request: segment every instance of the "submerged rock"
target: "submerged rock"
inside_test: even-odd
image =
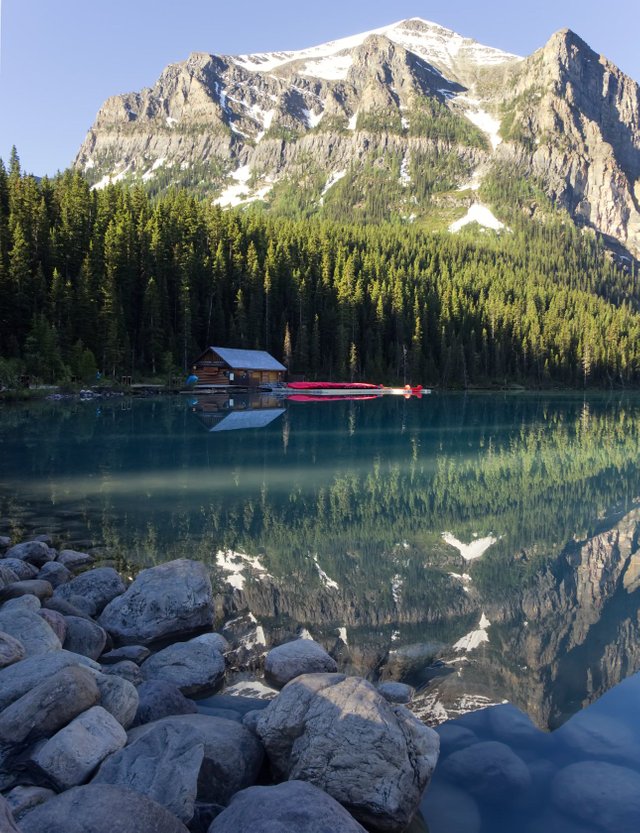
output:
[[[473,795],[492,802],[513,802],[530,787],[531,777],[526,764],[505,744],[494,741],[476,743],[449,755],[438,769],[439,774]]]
[[[208,833],[277,833],[337,833],[367,833],[364,829],[341,805],[325,792],[304,781],[292,780],[275,786],[256,786],[245,789],[234,797],[229,807],[216,817],[209,828]]]
[[[434,769],[438,757],[439,741],[437,734],[419,721],[405,707],[388,703],[369,682],[358,678],[347,678],[339,674],[303,675],[290,682],[262,713],[256,727],[277,777],[308,781],[333,796],[357,819],[371,829],[399,833],[408,825],[416,810]]]
[[[634,833],[640,829],[640,773],[628,768],[601,761],[594,760],[576,763],[566,767],[557,774],[552,785],[551,794],[553,805],[559,810],[575,820],[589,824],[603,831],[616,831],[616,833]]]
[[[294,678],[304,674],[328,672],[337,672],[337,663],[318,643],[310,639],[298,639],[272,648],[266,656],[264,669],[266,680],[277,687],[281,688]]]
[[[98,622],[120,643],[145,645],[161,639],[176,638],[190,634],[199,629],[211,628],[213,624],[213,599],[210,579],[205,564],[185,559],[179,559],[142,571],[124,594],[107,605]]]

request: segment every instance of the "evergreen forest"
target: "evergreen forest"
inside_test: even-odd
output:
[[[567,216],[551,208],[532,220],[527,207],[540,198],[535,185],[515,170],[495,168],[480,192],[510,229],[500,234],[469,228],[458,234],[438,233],[394,220],[364,225],[345,221],[279,216],[258,205],[242,211],[226,211],[183,189],[152,196],[143,187],[115,184],[93,191],[80,173],[70,170],[42,181],[23,173],[15,151],[6,167],[0,163],[0,384],[9,384],[23,373],[47,383],[71,379],[91,381],[99,371],[109,378],[181,375],[208,345],[265,349],[306,378],[350,379],[449,387],[504,385],[596,387],[636,385],[640,380],[640,313],[636,263],[621,268],[593,233],[577,229]]]

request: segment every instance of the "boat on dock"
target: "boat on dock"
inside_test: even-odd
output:
[[[289,398],[297,397],[298,401],[306,401],[317,398],[368,398],[386,395],[420,396],[424,393],[431,393],[420,386],[389,387],[367,383],[337,382],[291,382],[281,391]],[[306,397],[303,400],[299,397]]]

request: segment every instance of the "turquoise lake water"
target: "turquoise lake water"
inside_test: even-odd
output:
[[[434,394],[420,398],[385,397],[364,401],[293,402],[272,397],[124,399],[46,402],[0,409],[0,534],[54,533],[75,549],[91,548],[134,568],[181,556],[204,559],[228,597],[227,615],[248,608],[274,640],[305,627],[325,645],[339,649],[344,669],[379,679],[399,679],[417,686],[416,711],[426,719],[463,716],[478,741],[492,737],[476,707],[508,701],[527,713],[546,738],[564,737],[554,732],[612,701],[624,727],[633,698],[618,695],[616,685],[640,670],[640,396],[616,393],[585,397],[571,394]],[[568,746],[537,748],[535,790],[513,808],[518,815],[540,800],[559,764],[607,757]],[[624,829],[625,817],[586,820],[566,814],[556,829],[558,800],[549,793],[544,800],[546,816],[533,814],[546,833]],[[482,831],[516,830],[497,820],[495,806],[474,795]],[[637,737],[623,728],[632,740],[612,763],[638,770]],[[433,831],[443,830],[434,809],[425,813]],[[452,779],[430,792],[454,790]],[[600,734],[620,728],[600,721]]]

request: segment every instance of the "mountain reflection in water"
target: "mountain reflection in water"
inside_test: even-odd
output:
[[[244,398],[205,403],[182,397],[144,400],[39,403],[0,410],[0,532],[56,533],[77,549],[97,545],[134,568],[181,556],[203,559],[217,576],[226,613],[249,608],[275,640],[302,626],[339,655],[344,669],[383,679],[402,679],[420,687],[415,710],[434,723],[482,705],[508,700],[527,712],[540,727],[553,728],[639,668],[640,398],[632,395],[591,396],[507,394],[435,394],[424,400],[390,397],[373,400],[306,403]],[[217,431],[230,416],[237,430]]]

